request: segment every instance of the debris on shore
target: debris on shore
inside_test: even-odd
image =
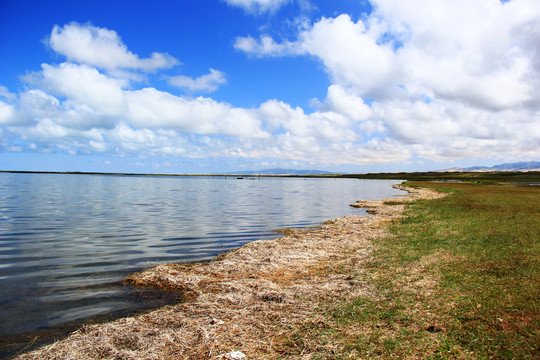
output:
[[[322,314],[321,304],[357,296],[370,296],[371,290],[367,283],[352,279],[340,270],[346,264],[360,264],[370,256],[372,241],[387,234],[387,225],[401,217],[406,203],[415,200],[441,197],[443,195],[427,189],[405,188],[409,195],[388,199],[358,201],[350,206],[369,208],[371,216],[354,215],[330,220],[316,228],[304,229],[285,229],[284,236],[270,241],[256,241],[226,253],[209,262],[190,264],[170,264],[162,265],[128,276],[126,283],[137,286],[152,286],[183,293],[183,301],[137,316],[124,318],[108,323],[85,326],[58,342],[19,356],[17,359],[276,359],[280,358],[311,359],[313,353],[339,354],[341,344],[302,336],[302,329],[311,324],[322,326],[330,320]]]

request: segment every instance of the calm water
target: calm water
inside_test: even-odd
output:
[[[208,260],[223,252],[251,241],[276,237],[272,230],[283,227],[303,227],[319,223],[330,218],[365,213],[360,209],[353,209],[347,205],[357,199],[386,197],[401,193],[390,186],[397,181],[371,181],[351,179],[313,179],[265,178],[253,180],[232,178],[26,174],[0,174],[0,337],[41,329],[53,328],[107,314],[127,312],[169,301],[158,294],[122,285],[122,279],[130,273],[160,263]]]

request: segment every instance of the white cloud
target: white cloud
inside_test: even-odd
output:
[[[94,129],[83,131],[68,128],[58,124],[51,119],[47,118],[39,119],[33,126],[19,127],[12,127],[8,128],[10,133],[17,136],[22,140],[28,143],[28,148],[31,149],[37,147],[42,151],[48,152],[52,149],[58,149],[67,151],[80,148],[87,148],[90,141],[98,142],[102,140],[103,133]]]
[[[127,85],[126,81],[113,78],[100,73],[97,69],[84,65],[78,65],[70,63],[63,63],[57,66],[42,64],[42,69],[41,73],[34,75],[33,81],[38,81],[43,88],[50,90],[54,94],[68,98],[81,104],[87,105],[101,114],[107,116],[117,116],[126,111],[126,107],[123,90],[122,88]]]
[[[0,124],[5,123],[9,123],[11,120],[13,116],[14,112],[14,107],[11,105],[0,101]]]
[[[268,12],[273,13],[277,11],[280,7],[286,4],[292,0],[224,0],[228,5],[233,6],[239,7],[251,14],[260,14]]]
[[[515,0],[503,3],[495,0],[470,1],[464,0],[448,0],[426,1],[373,0],[374,12],[367,17],[354,22],[349,15],[344,14],[331,18],[323,18],[298,32],[297,40],[279,42],[264,34],[257,40],[252,37],[237,37],[234,48],[258,57],[310,55],[321,61],[332,83],[324,103],[312,102],[322,111],[331,111],[360,122],[354,130],[359,135],[363,132],[393,139],[424,157],[437,161],[458,159],[464,157],[485,157],[515,153],[530,158],[532,147],[540,148],[540,121],[540,63],[538,59],[540,39],[540,3],[533,0]],[[297,127],[306,126],[302,121],[297,121]],[[299,116],[295,112],[286,116]],[[534,156],[540,155],[537,149]]]
[[[57,66],[43,66],[42,73],[32,75],[32,85],[47,88],[52,94],[40,89],[33,89],[19,95],[15,104],[10,106],[15,109],[10,121],[2,129],[5,138],[18,138],[26,148],[44,152],[63,151],[70,153],[101,153],[147,157],[165,156],[260,158],[294,159],[302,161],[315,161],[330,164],[361,163],[373,161],[376,152],[378,161],[386,161],[404,157],[408,153],[397,146],[380,149],[378,143],[361,144],[355,120],[330,108],[308,114],[298,107],[294,108],[283,102],[271,100],[254,109],[236,108],[228,104],[204,97],[190,98],[177,96],[152,88],[137,90],[125,90],[112,78],[86,66],[68,64]],[[80,89],[64,84],[70,73],[75,79],[82,74],[88,75],[89,84],[102,84],[105,90],[112,90],[121,104],[114,117],[104,113],[108,102],[88,92],[84,86]],[[2,145],[6,150],[14,146],[4,141]],[[336,91],[329,89],[330,94]]]
[[[8,101],[14,101],[16,97],[16,95],[11,93],[5,86],[0,85],[0,97],[2,97],[6,99]]]
[[[383,121],[390,137],[405,144],[409,144],[421,156],[437,161],[451,161],[463,158],[476,158],[489,157],[495,155],[507,155],[516,154],[516,158],[531,156],[531,149],[537,148],[540,143],[540,114],[525,108],[493,112],[471,107],[454,101],[436,100],[429,104],[421,102],[410,103],[405,101],[390,101],[386,103],[380,103],[374,106],[374,117]]]
[[[297,43],[289,42],[277,43],[269,35],[261,35],[258,41],[251,36],[243,37],[238,37],[235,39],[234,48],[236,49],[258,57],[269,56],[299,55],[305,52],[299,47]]]
[[[165,128],[202,135],[224,135],[242,138],[267,138],[269,134],[260,129],[260,121],[251,110],[247,109],[234,108],[229,104],[218,102],[210,98],[198,97],[194,99],[175,96],[169,93],[160,91],[153,88],[146,88],[141,90],[126,93],[129,105],[129,121],[138,128]]]
[[[323,18],[309,30],[302,33],[299,44],[306,52],[321,59],[327,70],[333,82],[346,87],[353,87],[361,96],[393,96],[394,88],[401,83],[401,71],[398,62],[390,44],[379,44],[376,39],[369,36],[362,21],[354,23],[348,15],[341,15],[336,18],[330,19]],[[384,91],[379,90],[384,87]]]
[[[421,90],[430,91],[435,95],[445,99],[451,99],[490,109],[499,109],[523,105],[532,99],[534,82],[527,76],[534,72],[531,62],[533,58],[528,54],[528,46],[520,37],[539,36],[527,32],[523,25],[533,23],[540,24],[539,18],[540,14],[538,3],[534,4],[528,0],[515,0],[506,4],[496,1],[479,1],[472,3],[463,0],[457,1],[442,0],[428,3],[414,1],[409,8],[401,2],[387,0],[377,1],[377,12],[391,32],[396,31],[400,37],[404,39],[403,47],[397,52],[398,59],[407,73],[406,84],[417,83],[408,87],[408,91]],[[463,5],[468,11],[461,11]],[[407,29],[402,32],[396,29]]]
[[[361,97],[356,95],[345,89],[340,85],[334,84],[329,87],[325,103],[321,107],[341,114],[356,121],[361,121],[369,119],[372,114],[372,109],[365,103]]]
[[[18,101],[16,102],[14,107],[16,110],[8,123],[11,125],[22,126],[34,124],[38,121],[42,119],[56,117],[61,111],[60,102],[54,97],[39,89],[31,89],[19,95]]]
[[[280,133],[288,133],[292,136],[303,138],[318,139],[319,142],[323,142],[340,143],[344,141],[357,141],[361,136],[354,131],[354,123],[346,117],[333,111],[315,112],[311,114],[307,114],[299,107],[293,108],[289,105],[283,102],[275,100],[269,100],[261,105],[258,111],[260,117],[264,119],[268,124],[269,128]]]
[[[257,40],[252,37],[237,37],[234,48],[255,56],[277,56],[307,54],[320,58],[333,82],[345,88],[353,88],[359,95],[376,99],[386,99],[398,96],[418,97],[423,94],[454,100],[489,109],[499,109],[539,102],[540,96],[536,90],[540,62],[537,58],[540,29],[540,6],[529,0],[516,0],[503,4],[497,1],[484,0],[471,3],[465,0],[459,6],[454,0],[420,1],[373,0],[375,11],[369,18],[355,22],[346,13],[335,18],[323,18],[304,31],[300,32],[296,41],[277,42],[265,34]]]
[[[191,92],[213,92],[217,90],[219,85],[222,85],[226,83],[226,77],[224,72],[214,69],[210,69],[210,73],[201,76],[194,79],[190,77],[181,75],[177,76],[171,77],[168,82],[171,85],[185,89]]]
[[[218,134],[220,131],[220,123],[227,115],[230,109],[229,105],[217,102],[209,98],[200,97],[192,99],[177,96],[151,88],[146,88],[141,90],[133,91],[126,93],[129,105],[131,123],[138,128],[171,128],[179,131],[188,132],[193,132],[199,134]]]
[[[228,110],[228,105],[217,103],[211,99],[202,97],[192,100],[185,98],[176,96],[166,92],[160,91],[154,88],[144,88],[144,89],[133,91],[126,93],[130,112],[129,116],[134,126],[138,128],[146,127],[151,128],[173,128],[180,131],[189,131],[205,133],[212,133],[215,129],[212,124],[214,120],[223,117]]]
[[[252,108],[242,108],[207,97],[176,96],[147,84],[145,88],[135,87],[143,72],[164,69],[178,63],[164,53],[144,58],[130,52],[115,31],[74,23],[53,29],[50,40],[51,48],[67,57],[67,61],[60,64],[43,64],[40,70],[25,77],[25,91],[15,94],[0,86],[0,144],[4,150],[14,149],[76,153],[97,153],[146,157],[166,156],[223,157],[292,160],[321,165],[360,164],[408,161],[412,156],[438,161],[486,157],[537,158],[540,154],[540,64],[538,58],[540,38],[540,5],[531,0],[515,0],[503,4],[493,0],[463,1],[435,0],[428,3],[421,1],[374,0],[374,13],[356,22],[347,14],[321,20],[299,28],[296,40],[277,41],[267,35],[238,37],[233,45],[236,49],[258,57],[310,56],[319,60],[331,82],[325,99],[315,100],[316,110],[310,113],[281,99],[272,99]],[[210,68],[210,73],[194,78],[183,76],[169,77],[169,84],[194,92],[210,92],[226,82],[224,73]],[[259,3],[239,3],[235,5],[265,11]]]
[[[251,37],[238,37],[235,42],[235,48],[256,56],[276,56],[308,54],[319,58],[323,63],[333,82],[346,87],[355,87],[362,96],[374,92],[382,86],[386,91],[389,86],[400,84],[398,63],[390,45],[381,45],[367,33],[367,29],[361,20],[354,24],[349,15],[344,14],[334,18],[323,18],[311,27],[299,34],[298,40],[294,42],[286,41],[279,43],[267,35],[261,36],[258,41]]]
[[[168,54],[155,52],[148,58],[141,58],[129,51],[118,35],[115,31],[90,25],[83,25],[73,22],[62,27],[56,25],[52,31],[49,40],[50,47],[55,51],[65,56],[70,61],[93,66],[111,71],[119,69],[128,69],[150,71],[169,68],[179,63],[178,61]]]
[[[150,155],[156,152],[161,146],[166,147],[171,145],[171,140],[174,136],[160,136],[155,131],[148,129],[134,129],[126,124],[120,124],[107,134],[108,139],[119,148],[119,152],[129,154],[138,153],[142,155]]]

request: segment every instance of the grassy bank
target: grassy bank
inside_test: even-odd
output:
[[[333,328],[323,330],[331,337],[338,337],[347,345],[341,357],[404,358],[429,358],[526,359],[539,357],[540,325],[540,188],[508,185],[490,185],[443,183],[409,183],[408,186],[426,186],[451,195],[441,199],[418,202],[405,211],[406,217],[394,223],[391,229],[393,235],[379,240],[371,260],[353,274],[355,279],[370,284],[373,290],[370,296],[358,297],[332,308],[331,315],[335,321]]]
[[[353,174],[343,175],[340,177],[366,179],[391,179],[415,181],[456,181],[479,182],[485,183],[508,182],[535,183],[540,182],[540,172],[536,171],[524,172],[520,171],[514,172],[494,171],[496,172],[414,172],[392,173],[381,173]]]

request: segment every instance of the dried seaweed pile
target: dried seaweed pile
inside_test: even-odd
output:
[[[340,344],[303,337],[301,329],[308,324],[319,324],[328,320],[319,311],[320,304],[337,299],[360,295],[369,296],[370,290],[367,284],[353,280],[338,270],[345,265],[360,263],[370,255],[371,240],[386,234],[386,224],[401,216],[405,203],[417,198],[433,198],[441,195],[425,189],[407,189],[411,193],[406,197],[358,202],[350,206],[371,208],[372,216],[349,216],[331,220],[314,229],[284,229],[283,237],[269,241],[257,241],[227,253],[208,263],[161,265],[130,276],[126,279],[128,283],[139,286],[155,286],[184,293],[185,302],[168,306],[143,315],[126,318],[104,324],[85,326],[63,340],[19,357],[19,359],[242,359],[311,358],[310,353],[340,353]],[[393,205],[383,204],[391,200]]]

